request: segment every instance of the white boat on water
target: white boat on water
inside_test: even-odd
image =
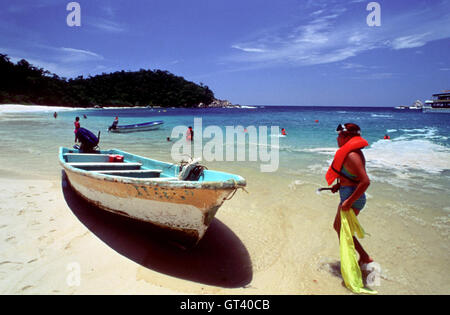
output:
[[[429,112],[434,113],[432,112],[439,113],[450,113],[450,91],[445,91],[442,93],[434,94],[433,96],[433,100],[428,100],[424,103],[426,104],[423,110],[423,112],[427,113]]]
[[[416,100],[413,105],[409,107],[409,109],[418,110],[422,110],[423,106],[423,104],[420,100]]]
[[[404,109],[417,110],[422,110],[423,106],[423,104],[420,100],[416,100],[412,106],[399,106],[395,107],[395,109],[406,110]]]
[[[243,109],[256,109],[259,107],[254,106],[244,105],[240,105],[240,108]]]
[[[151,121],[153,122],[148,122],[144,123],[127,125],[119,125],[114,128],[115,127],[111,127],[107,130],[114,133],[126,133],[144,131],[154,130],[157,129],[162,126],[164,122],[162,121]]]

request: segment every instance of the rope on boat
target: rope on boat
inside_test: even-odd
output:
[[[235,189],[234,190],[230,196],[226,198],[224,198],[224,202],[225,201],[231,200],[234,196],[238,189],[242,189],[244,191],[248,194],[250,193],[243,187],[242,186],[238,186],[236,180],[234,179],[230,179],[233,181]]]

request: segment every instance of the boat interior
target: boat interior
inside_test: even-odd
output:
[[[136,155],[115,149],[93,153],[83,153],[76,149],[60,148],[60,161],[64,164],[83,170],[109,176],[142,179],[149,179],[157,181],[179,181],[178,176],[180,172],[180,165],[159,161]],[[222,182],[230,180],[241,183],[246,181],[242,177],[228,173],[205,169],[200,177],[195,181],[202,182]]]
[[[94,154],[72,153],[65,153],[63,156],[67,164],[76,168],[101,174],[107,175],[136,178],[144,178],[166,180],[178,180],[178,177],[170,176],[163,174],[163,170],[157,168],[149,169],[144,167],[143,163],[139,162],[134,162],[122,161],[118,162],[114,160],[114,155],[108,154]]]

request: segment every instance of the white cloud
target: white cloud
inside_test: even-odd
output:
[[[77,55],[93,57],[97,59],[102,59],[104,58],[100,55],[96,53],[86,50],[77,49],[71,48],[62,47],[61,50],[61,51],[66,52],[73,55]]]
[[[124,26],[116,22],[109,20],[101,18],[95,18],[94,22],[91,20],[87,22],[87,25],[99,29],[99,30],[114,33],[120,33],[125,31],[126,30]]]
[[[92,69],[97,70],[99,60],[104,60],[104,57],[94,52],[87,50],[64,47],[55,47],[39,44],[35,44],[27,50],[17,49],[0,48],[0,51],[7,54],[13,63],[23,59],[27,60],[31,64],[37,67],[42,68],[63,77],[73,77],[85,73],[89,73]]]
[[[255,52],[259,53],[264,52],[266,51],[264,49],[256,48],[241,47],[238,45],[234,45],[231,47],[245,52]]]
[[[421,47],[427,44],[427,39],[431,33],[425,33],[423,34],[419,34],[406,36],[397,38],[392,41],[392,48],[396,50]]]
[[[447,12],[450,7],[450,3],[441,2],[428,10],[411,9],[407,6],[389,19],[385,18],[383,25],[379,27],[368,27],[365,22],[366,12],[365,7],[360,8],[361,13],[356,15],[358,4],[353,4],[353,11],[346,7],[340,2],[331,1],[328,7],[324,6],[325,1],[308,1],[306,7],[310,9],[310,13],[306,12],[294,22],[289,21],[283,26],[277,29],[269,28],[265,31],[261,31],[254,36],[247,35],[248,40],[233,43],[231,47],[241,51],[241,53],[235,51],[227,60],[236,63],[246,62],[265,67],[272,65],[288,64],[292,66],[300,66],[322,64],[343,61],[368,51],[376,49],[392,49],[397,50],[421,47],[432,41],[450,38],[450,28],[443,28],[442,25],[450,25],[450,14],[441,12]],[[378,77],[386,77],[389,75],[383,74]],[[251,51],[255,54],[247,54]]]

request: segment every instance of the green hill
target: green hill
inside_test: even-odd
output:
[[[6,55],[0,53],[0,104],[10,103],[21,104],[52,105],[74,107],[111,106],[121,106],[126,107],[133,106],[196,107],[201,103],[208,105],[214,100],[214,93],[206,86],[202,84],[199,85],[186,80],[167,71],[157,70],[123,71],[86,77],[82,76],[70,79],[62,78],[43,69],[34,66],[23,59],[14,64]]]

